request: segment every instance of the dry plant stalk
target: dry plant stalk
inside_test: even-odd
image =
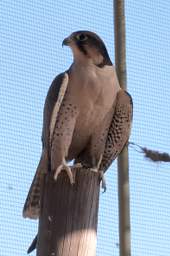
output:
[[[141,146],[132,142],[129,142],[129,145],[136,146],[141,149],[140,153],[143,153],[145,157],[146,158],[154,162],[170,162],[170,156],[169,154],[165,152],[161,153],[161,152],[149,149],[145,147],[141,147]]]

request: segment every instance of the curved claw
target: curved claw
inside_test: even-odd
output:
[[[105,193],[107,188],[106,185],[106,180],[104,174],[104,172],[102,171],[100,171],[100,175],[102,184],[103,193]]]
[[[106,180],[104,174],[104,172],[102,171],[100,171],[96,168],[90,168],[90,171],[97,172],[95,173],[99,172],[102,185],[103,193],[105,193],[107,188],[106,185]]]

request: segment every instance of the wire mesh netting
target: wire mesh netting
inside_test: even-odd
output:
[[[55,76],[69,67],[72,61],[72,55],[69,49],[61,47],[62,40],[72,32],[81,29],[91,30],[99,34],[106,43],[109,54],[114,62],[114,50],[113,5],[112,1],[83,1],[59,1],[1,1],[0,16],[0,32],[1,36],[0,43],[1,66],[0,75],[1,86],[0,91],[0,143],[1,147],[0,154],[0,256],[17,255],[26,255],[26,251],[37,231],[37,221],[22,219],[22,207],[39,159],[41,148],[42,113],[45,98],[49,85]],[[170,34],[170,4],[159,1],[126,1],[126,23],[128,90],[132,95],[134,103],[134,119],[131,140],[143,146],[157,150],[169,152],[170,120],[168,113],[170,107],[169,66],[170,46],[169,42]],[[130,175],[131,209],[132,255],[137,255],[161,256],[168,255],[170,248],[170,165],[166,163],[156,164],[145,160],[141,154],[130,148]],[[100,207],[98,233],[97,255],[119,255],[117,180],[116,164],[115,162],[107,173],[107,192],[100,195]]]

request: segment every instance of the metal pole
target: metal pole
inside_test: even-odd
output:
[[[130,210],[129,187],[129,168],[128,153],[128,149],[126,146],[121,153],[118,158],[118,186],[119,208],[119,236],[120,256],[131,256],[130,230]],[[124,0],[114,0],[114,23],[115,45],[115,60],[116,70],[118,77],[120,85],[123,89],[127,89],[126,63],[125,30],[125,21]]]

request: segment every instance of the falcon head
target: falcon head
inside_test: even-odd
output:
[[[88,31],[76,31],[78,32],[73,32],[70,36],[64,39],[62,45],[64,45],[69,46],[72,50],[75,62],[91,62],[97,66],[102,68],[106,65],[112,65],[112,63],[109,56],[105,45],[101,38],[96,34],[92,32]]]

